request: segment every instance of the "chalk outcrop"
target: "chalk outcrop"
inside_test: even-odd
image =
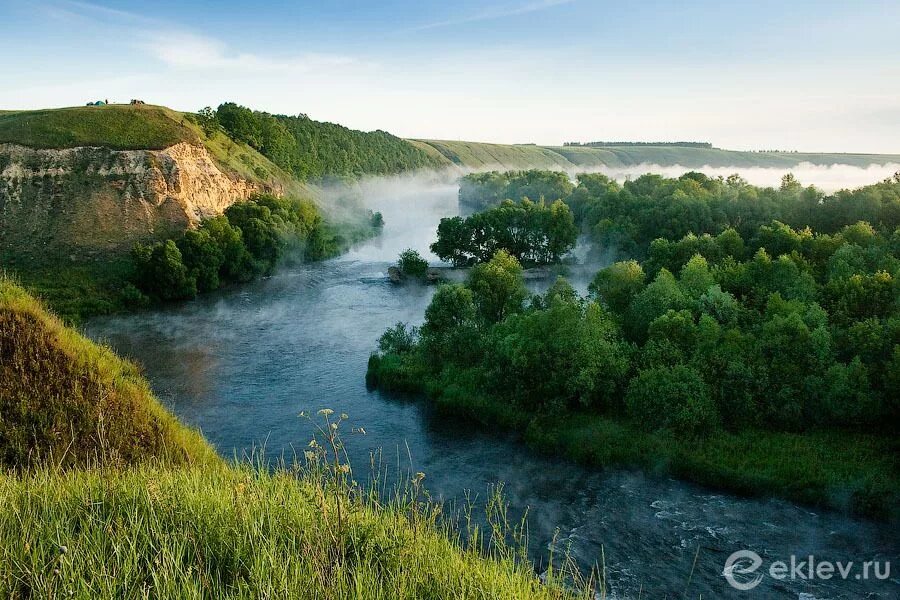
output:
[[[222,213],[228,206],[259,191],[276,191],[222,171],[204,146],[179,143],[163,150],[115,150],[97,147],[80,147],[65,149],[37,149],[11,144],[0,144],[0,255],[21,260],[66,257],[72,260],[82,260],[105,255],[128,252],[135,243],[165,238],[197,224],[201,219]]]

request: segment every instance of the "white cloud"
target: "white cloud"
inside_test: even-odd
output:
[[[58,19],[87,21],[99,26],[113,28],[116,36],[131,40],[131,45],[173,68],[205,70],[224,69],[239,71],[262,72],[305,73],[317,69],[327,69],[359,63],[353,57],[312,52],[283,57],[235,51],[222,41],[202,34],[164,20],[127,11],[75,0],[64,0],[60,3],[44,5],[46,13]]]
[[[354,58],[347,56],[314,53],[310,53],[282,58],[257,54],[236,52],[229,49],[225,43],[219,40],[187,31],[155,31],[142,33],[137,46],[171,67],[190,69],[220,69],[243,70],[255,72],[284,72],[303,73],[316,69],[329,68],[357,64]]]

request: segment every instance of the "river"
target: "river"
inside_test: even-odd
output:
[[[740,498],[679,481],[618,470],[593,471],[531,453],[514,438],[434,415],[425,402],[365,390],[366,361],[383,330],[399,321],[420,323],[434,288],[391,285],[386,276],[387,268],[403,248],[412,247],[427,255],[439,217],[456,214],[456,185],[442,180],[395,179],[371,181],[363,187],[366,203],[385,214],[385,233],[337,259],[282,269],[277,275],[176,306],[150,312],[96,319],[87,324],[86,332],[141,364],[158,397],[183,421],[200,429],[223,455],[231,456],[264,446],[268,456],[302,450],[311,437],[310,424],[297,415],[325,407],[349,414],[352,427],[364,426],[367,434],[347,437],[349,454],[358,471],[368,465],[370,452],[380,450],[386,463],[426,473],[425,485],[434,497],[450,502],[462,501],[467,491],[483,499],[491,485],[501,481],[512,515],[528,514],[530,549],[539,571],[547,561],[549,544],[556,534],[558,547],[568,546],[582,568],[603,562],[607,576],[609,597],[768,598],[900,598],[900,533],[895,527],[808,509],[781,500]],[[729,554],[746,548],[760,553],[766,567],[773,561],[805,560],[855,562],[849,578],[777,579],[766,576],[753,591],[735,591],[721,574]],[[891,562],[888,579],[862,578],[862,561]],[[573,273],[576,287],[583,290],[594,265]]]

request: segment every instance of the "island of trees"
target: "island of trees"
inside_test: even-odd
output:
[[[426,392],[442,409],[521,429],[535,446],[598,464],[615,463],[658,468],[700,481],[746,492],[773,493],[886,517],[899,499],[895,432],[900,418],[900,178],[827,196],[786,176],[780,188],[758,188],[736,177],[715,180],[693,172],[678,178],[646,176],[620,186],[601,175],[583,175],[564,200],[597,243],[614,244],[632,257],[600,270],[584,297],[562,278],[543,295],[530,295],[523,284],[521,262],[504,247],[472,270],[467,283],[439,287],[419,329],[399,324],[385,333],[369,363],[368,384],[390,390]],[[499,178],[494,175],[480,179],[494,192]]]

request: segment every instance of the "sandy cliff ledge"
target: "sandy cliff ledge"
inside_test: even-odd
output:
[[[78,260],[109,253],[128,252],[136,242],[163,238],[195,225],[203,218],[220,214],[233,203],[265,189],[263,185],[223,172],[204,147],[181,143],[162,150],[133,150],[119,151],[94,147],[44,150],[9,144],[0,144],[0,255],[28,259],[57,259],[64,256]]]

